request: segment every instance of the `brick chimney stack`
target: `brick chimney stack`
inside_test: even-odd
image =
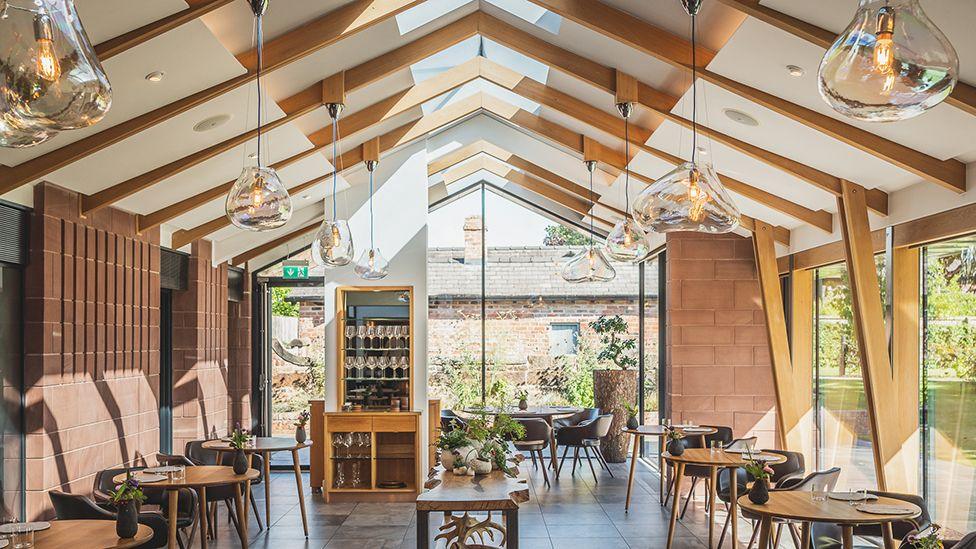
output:
[[[474,215],[466,217],[463,227],[465,248],[464,246],[464,264],[480,264],[482,261],[482,219],[480,215]]]

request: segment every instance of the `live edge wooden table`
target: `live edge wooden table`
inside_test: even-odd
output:
[[[251,462],[250,456],[254,454],[261,454],[263,458],[265,501],[265,521],[269,528],[271,527],[270,514],[270,457],[274,452],[291,452],[305,536],[309,535],[300,464],[299,450],[313,445],[311,440],[300,443],[289,437],[257,437],[252,439],[252,444],[242,450],[248,455],[248,466]],[[202,448],[222,452],[233,452],[234,450],[228,442],[220,440],[212,440],[204,443]],[[246,517],[250,502],[250,491],[248,485],[244,506],[245,518],[243,522],[247,523]]]
[[[679,513],[680,489],[686,464],[710,467],[709,496],[708,501],[712,502],[708,511],[709,531],[708,548],[714,547],[714,529],[716,521],[716,499],[718,471],[723,468],[730,469],[730,479],[736,479],[735,470],[748,462],[744,454],[730,452],[720,449],[688,448],[678,457],[664,451],[664,458],[675,466],[674,475],[673,498],[667,542],[667,548],[671,549],[677,518]],[[733,517],[737,517],[737,481],[730,483],[730,505],[729,514]],[[755,452],[752,456],[760,456],[768,464],[780,463],[786,460],[785,456]],[[733,549],[738,546],[737,532],[738,520],[731,520]]]
[[[418,496],[416,502],[417,524],[417,549],[428,549],[430,545],[430,512],[444,512],[446,518],[452,516],[452,512],[472,512],[499,511],[504,515],[506,549],[519,549],[519,525],[518,520],[519,504],[529,501],[528,481],[520,476],[513,478],[500,471],[493,471],[487,475],[471,476],[456,475],[439,466],[431,471],[429,479],[425,484],[426,491]]]
[[[531,406],[525,410],[521,410],[517,408],[509,409],[481,408],[472,408],[464,409],[463,411],[470,414],[477,414],[484,413],[490,415],[504,414],[514,418],[540,418],[546,421],[551,430],[550,439],[551,468],[558,471],[558,465],[556,455],[556,438],[553,423],[554,418],[562,416],[568,416],[583,411],[583,408],[575,407]]]
[[[665,504],[665,492],[664,441],[666,430],[663,425],[645,425],[634,429],[624,428],[622,432],[633,436],[633,444],[625,505],[625,513],[629,510],[633,483],[636,469],[636,464],[639,454],[641,438],[645,436],[653,436],[659,439],[658,467],[660,480],[659,498],[661,505]],[[694,431],[688,432],[680,427],[674,427],[685,436],[701,436],[701,447],[706,447],[706,437],[717,432],[716,428],[695,426]]]
[[[921,509],[912,503],[887,497],[880,497],[867,503],[889,505],[911,510],[903,514],[874,514],[858,510],[857,506],[852,506],[846,501],[839,501],[828,498],[823,501],[813,501],[809,491],[771,491],[769,500],[766,504],[760,505],[753,503],[746,497],[739,498],[739,505],[743,509],[760,516],[759,548],[768,547],[772,522],[774,518],[788,519],[803,522],[802,547],[810,547],[810,537],[809,522],[836,523],[842,528],[842,548],[849,549],[853,548],[853,527],[860,525],[877,524],[881,525],[885,549],[892,549],[896,547],[892,532],[892,522],[907,520],[917,517],[921,514]]]
[[[116,533],[116,522],[112,520],[56,520],[51,522],[50,528],[40,531],[35,531],[34,542],[35,549],[57,549],[67,547],[71,547],[79,549],[128,549],[136,547],[150,540],[153,535],[152,528],[139,523],[136,534],[131,538],[119,538]]]
[[[248,469],[243,475],[237,475],[230,466],[201,465],[185,467],[185,477],[176,481],[170,478],[158,482],[144,483],[144,485],[165,490],[168,496],[168,549],[177,549],[177,514],[179,488],[195,489],[198,494],[198,504],[201,548],[207,548],[207,521],[206,488],[216,486],[235,485],[235,506],[238,517],[244,517],[242,486],[257,478],[260,474],[256,469]],[[238,534],[243,548],[248,548],[246,524],[244,520],[237,520]],[[113,482],[118,484],[126,481],[127,474],[123,473],[113,478]]]

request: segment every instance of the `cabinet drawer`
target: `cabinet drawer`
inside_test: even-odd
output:
[[[373,419],[369,417],[347,417],[329,416],[327,419],[327,432],[369,432],[373,430]]]
[[[411,415],[407,416],[394,416],[385,417],[373,417],[373,430],[377,432],[417,432],[416,416]]]

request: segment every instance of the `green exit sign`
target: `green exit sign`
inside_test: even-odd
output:
[[[288,260],[283,263],[283,278],[292,280],[299,279],[307,279],[309,270],[308,261]]]

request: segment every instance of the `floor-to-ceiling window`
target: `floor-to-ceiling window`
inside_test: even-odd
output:
[[[959,239],[924,247],[923,318],[922,410],[924,478],[923,484],[934,520],[946,526],[965,532],[976,529],[976,236]]]

